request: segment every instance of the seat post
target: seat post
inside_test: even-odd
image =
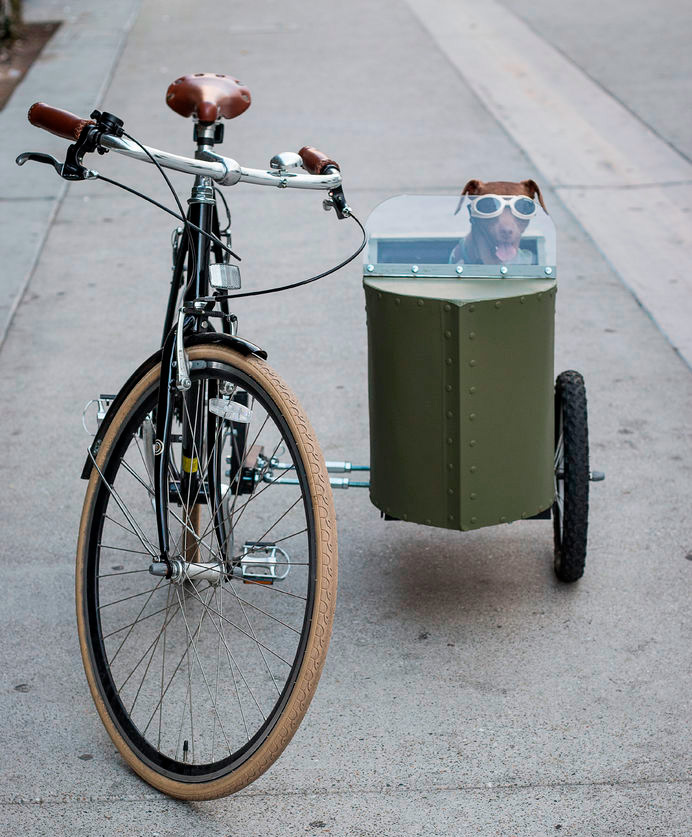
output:
[[[213,147],[214,145],[223,141],[224,133],[224,124],[220,121],[206,123],[195,120],[193,132],[193,138],[197,145],[197,152],[202,152],[208,147]]]

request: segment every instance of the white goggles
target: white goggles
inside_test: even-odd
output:
[[[509,207],[512,214],[519,219],[528,220],[536,214],[536,204],[534,200],[524,195],[505,196],[490,194],[485,195],[467,196],[469,201],[469,213],[472,218],[492,218],[500,216],[506,207]]]

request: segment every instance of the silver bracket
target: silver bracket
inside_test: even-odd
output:
[[[182,226],[177,226],[172,232],[171,236],[172,258],[172,266],[175,270],[179,249],[181,236],[183,235],[184,229]]]
[[[176,386],[181,391],[189,390],[191,386],[188,358],[184,348],[183,341],[184,321],[185,315],[182,309],[179,314],[176,335]]]

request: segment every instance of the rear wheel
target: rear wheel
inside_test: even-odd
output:
[[[587,543],[589,479],[589,455],[586,396],[583,378],[580,373],[570,370],[560,374],[556,380],[555,401],[555,499],[553,509],[554,537],[554,569],[559,580],[566,582],[574,582],[584,574]]]
[[[158,551],[154,503],[155,419],[160,369],[157,365],[134,386],[110,425],[98,453],[87,490],[78,543],[76,594],[80,645],[91,692],[104,725],[128,764],[149,783],[172,796],[187,799],[210,799],[237,791],[262,774],[283,751],[302,719],[315,690],[328,648],[336,594],[336,530],[329,480],[313,431],[294,396],[261,359],[243,356],[225,347],[200,346],[189,349],[194,404],[178,395],[171,437],[168,530],[175,573],[170,579],[149,573],[166,567],[155,562]],[[191,457],[182,455],[183,439],[199,439]]]

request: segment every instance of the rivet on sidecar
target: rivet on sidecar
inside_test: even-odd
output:
[[[500,273],[504,275],[505,274],[507,273],[507,267],[503,265],[500,269]]]
[[[413,265],[411,268],[411,272],[414,273],[418,273],[419,269],[418,265]]]
[[[373,272],[374,270],[374,265],[370,264],[369,263],[366,267],[366,270],[369,272]]]
[[[458,274],[462,274],[463,272],[463,266],[460,265],[456,267],[456,273]]]
[[[552,268],[550,267],[545,267],[544,271],[546,275],[551,275],[552,273]]]

